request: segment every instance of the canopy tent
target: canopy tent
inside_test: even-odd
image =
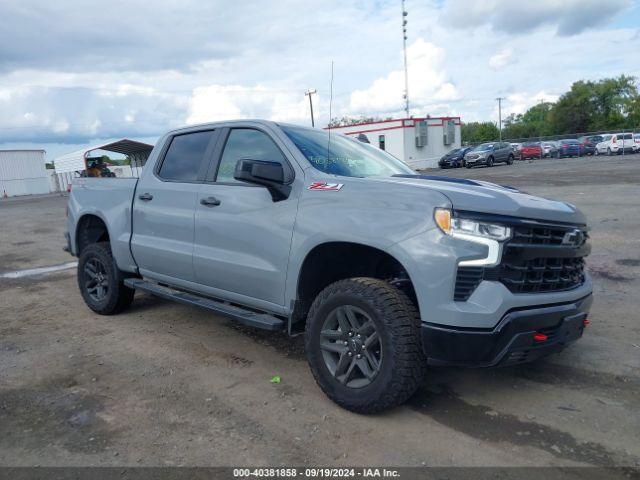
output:
[[[127,139],[123,139],[110,143],[90,146],[61,156],[54,159],[54,166],[56,174],[60,173],[75,172],[86,170],[86,160],[91,152],[96,150],[100,150],[118,153],[127,155],[131,162],[131,168],[137,170],[145,164],[147,159],[153,148],[153,145],[137,141]]]
[[[56,176],[56,188],[61,191],[66,191],[73,179],[87,169],[87,160],[90,156],[91,152],[99,150],[127,155],[131,162],[129,166],[123,166],[118,168],[118,170],[126,170],[117,176],[123,176],[138,177],[142,167],[146,162],[153,148],[153,145],[133,140],[126,139],[122,139],[117,141],[104,144],[90,146],[61,156],[54,159],[54,168]]]

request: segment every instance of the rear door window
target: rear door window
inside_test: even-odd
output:
[[[214,137],[215,130],[203,131],[176,135],[171,141],[157,175],[165,180],[183,182],[193,182],[199,180],[202,174],[207,151]]]

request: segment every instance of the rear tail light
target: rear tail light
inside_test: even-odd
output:
[[[587,318],[586,317],[583,321],[583,324],[586,328],[586,326],[590,325],[590,320]]]
[[[534,341],[539,342],[543,342],[547,340],[548,339],[547,335],[543,333],[538,332],[533,335],[533,337]]]

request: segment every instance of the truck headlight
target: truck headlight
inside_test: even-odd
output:
[[[510,238],[512,234],[511,228],[503,225],[488,223],[473,219],[453,217],[450,209],[437,208],[434,212],[434,219],[439,228],[446,234],[459,239],[465,240],[488,246],[488,252],[485,258],[458,261],[458,264],[462,266],[492,266],[497,265],[500,261],[502,250],[502,243]]]
[[[493,224],[471,219],[452,217],[451,210],[440,208],[436,208],[434,214],[434,218],[439,228],[445,233],[452,236],[467,235],[493,239],[499,241],[505,241],[511,237],[511,228],[503,225]]]

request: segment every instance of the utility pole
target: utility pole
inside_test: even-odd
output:
[[[498,101],[499,119],[499,140],[502,141],[502,125],[501,106],[501,102],[506,98],[502,97],[497,97],[496,100]]]
[[[407,21],[406,16],[407,18],[408,13],[405,8],[405,0],[402,0],[402,18],[403,40],[404,71],[405,77],[405,90],[403,95],[405,102],[405,108],[406,118],[410,117],[409,108],[408,76],[407,53],[407,28],[406,30]]]
[[[317,93],[316,89],[310,89],[305,92],[305,96],[309,97],[311,120],[312,127],[315,127],[314,118],[312,95]]]

